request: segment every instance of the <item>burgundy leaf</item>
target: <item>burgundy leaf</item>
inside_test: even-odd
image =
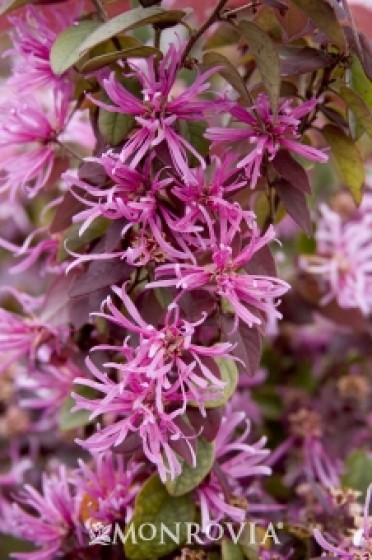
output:
[[[89,265],[87,270],[76,277],[69,292],[69,296],[72,298],[76,298],[90,294],[109,286],[129,279],[132,272],[133,268],[126,263],[120,260],[109,260],[105,261],[94,261]]]
[[[81,180],[89,183],[95,186],[100,186],[104,185],[107,180],[107,176],[104,170],[103,166],[96,162],[86,161],[80,167],[78,171],[78,175]]]
[[[269,247],[265,246],[257,252],[244,267],[247,273],[258,275],[271,276],[277,277],[277,274],[275,262]]]
[[[299,190],[293,187],[289,182],[284,179],[282,179],[275,182],[275,188],[285,208],[294,221],[303,229],[308,236],[312,236],[312,222],[305,195]]]
[[[181,439],[175,440],[169,439],[169,446],[185,460],[188,464],[193,465],[193,454],[190,449],[190,445],[194,453],[196,453],[196,449],[197,441],[195,437],[196,434],[194,428],[181,418],[179,417],[174,417],[174,422],[187,439],[187,443],[185,439]]]
[[[189,420],[196,432],[201,434],[208,442],[213,442],[219,429],[221,422],[222,417],[223,407],[219,408],[207,409],[205,418],[201,413],[200,410],[196,408],[188,408],[187,415]]]
[[[280,53],[281,58],[280,62],[281,74],[283,76],[294,76],[313,72],[323,68],[326,68],[334,64],[334,57],[317,49],[309,47],[298,48],[294,47],[290,48],[287,48]]]
[[[307,174],[303,167],[296,161],[290,155],[286,150],[280,150],[277,154],[272,163],[275,170],[287,181],[294,187],[306,193],[311,193],[311,188]]]
[[[61,203],[57,207],[54,217],[50,226],[50,231],[52,234],[61,232],[68,228],[72,223],[73,217],[85,207],[81,202],[74,197],[70,191],[67,191]]]
[[[234,356],[235,356],[244,362],[244,366],[238,362],[237,363],[238,369],[243,373],[248,373],[253,376],[259,367],[261,357],[262,337],[258,330],[255,328],[250,328],[244,323],[240,321],[239,328],[234,331],[234,317],[225,315],[221,317],[221,328],[225,339],[229,340],[232,344],[236,345],[233,351]]]

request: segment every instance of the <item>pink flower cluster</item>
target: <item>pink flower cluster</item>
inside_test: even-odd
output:
[[[213,444],[213,466],[192,492],[204,525],[227,518],[242,522],[247,516],[248,478],[255,481],[271,473],[265,437],[250,445],[250,419],[228,403],[237,384],[238,369],[246,373],[268,323],[281,319],[280,302],[291,286],[277,276],[269,244],[277,239],[273,225],[260,228],[250,196],[280,149],[321,163],[327,159],[322,150],[301,143],[301,120],[315,111],[317,100],[309,100],[293,108],[291,100],[284,100],[274,115],[265,94],[260,94],[250,108],[214,93],[210,82],[218,68],[197,72],[189,86],[179,84],[185,45],[170,45],[161,59],[154,57],[118,64],[123,73],[100,71],[89,76],[103,95],[86,94],[86,103],[101,114],[117,113],[131,124],[127,137],[113,147],[96,124],[94,131],[74,93],[75,69],[56,77],[50,65],[50,51],[57,35],[80,16],[81,4],[72,14],[62,8],[29,8],[23,16],[13,18],[13,76],[5,86],[11,97],[0,105],[0,148],[1,162],[0,191],[13,205],[23,199],[30,205],[38,194],[46,205],[44,216],[55,211],[53,223],[36,231],[43,238],[35,244],[36,232],[29,232],[23,245],[1,239],[0,246],[24,259],[12,272],[28,272],[44,258],[37,280],[43,282],[45,297],[27,299],[10,287],[8,291],[21,305],[21,312],[0,309],[1,372],[16,362],[18,391],[22,406],[30,412],[32,433],[40,434],[63,424],[63,415],[85,418],[77,433],[75,454],[91,454],[74,471],[61,466],[52,474],[42,476],[41,492],[27,484],[16,505],[1,501],[5,531],[37,544],[37,552],[15,554],[18,560],[54,560],[84,545],[91,522],[128,522],[132,518],[135,496],[149,476],[157,475],[164,484],[182,476],[184,465],[196,468],[199,438]],[[343,249],[351,255],[360,246],[366,265],[354,284],[335,275],[333,254],[329,271],[332,290],[350,304],[351,295],[367,306],[368,246],[363,237],[337,227],[344,234]],[[234,117],[234,127],[214,127],[216,114]],[[318,232],[320,251],[328,259],[330,240]],[[221,144],[238,142],[239,150],[222,152]],[[240,328],[248,341],[244,357]],[[22,83],[22,96],[13,94]],[[224,319],[232,327],[227,334]]]

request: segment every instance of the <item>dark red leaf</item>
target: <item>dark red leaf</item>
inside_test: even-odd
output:
[[[247,273],[252,274],[271,276],[277,276],[276,265],[270,249],[268,246],[264,246],[261,250],[256,253],[244,267]]]
[[[223,407],[219,408],[206,409],[206,417],[202,416],[201,412],[196,408],[188,408],[187,415],[189,420],[196,432],[201,434],[203,438],[210,442],[213,442],[219,429],[222,419]]]
[[[298,48],[294,47],[288,48],[280,53],[280,60],[281,76],[292,76],[309,73],[331,66],[334,62],[334,57],[317,49],[309,47]]]
[[[312,222],[305,195],[299,190],[293,187],[289,182],[284,179],[282,179],[275,182],[275,188],[285,208],[294,221],[303,229],[308,236],[312,236]]]
[[[237,362],[238,369],[243,373],[249,373],[250,375],[254,375],[258,368],[260,363],[262,342],[262,337],[258,330],[254,328],[249,328],[245,323],[241,322],[239,324],[239,328],[233,332],[234,322],[234,317],[225,315],[221,319],[221,329],[224,335],[224,338],[233,344],[236,345],[232,353],[238,358],[243,361],[245,365],[243,366]]]
[[[50,226],[50,232],[53,234],[62,232],[70,226],[71,226],[73,217],[85,207],[82,203],[73,196],[70,191],[67,191],[61,203],[57,207],[54,217]]]
[[[94,261],[89,265],[87,270],[76,277],[69,292],[69,296],[72,298],[77,298],[91,294],[106,287],[129,279],[132,272],[133,268],[126,263],[120,260],[109,260],[105,261]]]
[[[294,160],[288,152],[284,150],[280,150],[273,161],[273,167],[280,175],[294,187],[305,193],[311,194],[311,188],[307,173],[303,167],[298,162]]]

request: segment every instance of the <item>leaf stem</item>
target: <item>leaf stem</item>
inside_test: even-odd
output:
[[[235,16],[241,12],[247,9],[253,9],[258,8],[261,4],[261,0],[251,0],[253,1],[247,3],[242,6],[225,11],[223,15],[223,19],[228,19]]]
[[[193,35],[190,39],[184,51],[181,62],[182,66],[193,47],[208,28],[216,21],[220,18],[220,13],[224,6],[227,4],[228,0],[219,0],[216,6],[213,11],[208,18],[204,23]]]
[[[108,20],[108,15],[101,1],[102,0],[91,0],[92,3],[96,10],[99,19],[104,22]]]

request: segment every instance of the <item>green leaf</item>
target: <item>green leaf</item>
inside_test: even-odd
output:
[[[357,56],[353,55],[352,68],[351,66],[352,74],[352,83],[353,89],[361,98],[367,106],[368,108],[372,110],[372,81],[367,77],[359,60]]]
[[[239,28],[244,38],[247,42],[250,50],[252,53],[261,76],[264,86],[269,97],[272,110],[275,113],[277,109],[280,89],[280,65],[278,52],[275,44],[269,35],[253,23],[245,21],[239,23]]]
[[[186,494],[199,485],[201,481],[205,478],[212,468],[214,462],[215,452],[214,445],[201,438],[197,439],[196,460],[196,467],[189,465],[185,460],[181,459],[182,467],[182,473],[173,480],[167,479],[165,485],[169,493],[173,496],[180,496]]]
[[[56,75],[60,75],[76,64],[80,60],[79,47],[90,34],[100,25],[99,22],[90,20],[85,20],[66,29],[58,36],[53,45],[50,52],[50,62],[52,70]]]
[[[207,124],[202,121],[197,121],[193,122],[189,121],[180,121],[179,125],[182,136],[195,148],[197,152],[203,156],[208,155],[210,146],[210,141],[203,136],[207,128]],[[196,157],[192,153],[190,156],[190,164],[192,165],[197,163]]]
[[[323,0],[290,0],[299,8],[312,20],[315,25],[329,37],[335,46],[336,46],[343,52],[347,50],[347,44],[343,30],[331,5],[327,2]]]
[[[209,52],[204,55],[203,60],[203,65],[210,67],[220,67],[218,72],[246,101],[250,102],[250,98],[247,89],[243,80],[241,76],[236,68],[226,57],[219,53],[213,52]]]
[[[222,560],[244,560],[244,555],[240,546],[237,544],[226,538],[223,538],[221,545],[221,550]]]
[[[90,423],[89,417],[91,412],[87,410],[79,410],[72,412],[72,408],[76,405],[76,403],[72,396],[68,396],[63,404],[59,414],[58,423],[60,430],[65,431],[72,430],[86,425]],[[95,396],[95,391],[89,387],[83,386],[79,386],[75,392],[84,397],[91,398]]]
[[[126,138],[133,127],[135,122],[133,116],[131,115],[118,112],[113,112],[100,108],[99,112],[98,121],[99,130],[106,142],[114,146],[118,145]],[[102,101],[110,106],[111,101],[105,92],[102,92]]]
[[[126,541],[124,546],[126,557],[131,560],[146,560],[158,558],[171,553],[186,541],[187,535],[187,528],[186,523],[194,521],[195,508],[193,499],[191,495],[177,496],[179,497],[170,496],[158,476],[154,475],[146,482],[137,496],[132,521],[127,525],[125,533]],[[142,538],[138,529],[142,524],[143,536],[147,537],[144,524],[151,524],[156,532],[154,539],[146,540]],[[176,534],[179,530],[179,538],[176,543],[162,528],[168,528],[171,533]],[[151,529],[148,525],[146,529]]]
[[[0,15],[2,15],[14,10],[22,7],[30,3],[30,0],[5,0],[2,4],[0,8]]]
[[[92,241],[102,236],[105,232],[110,222],[105,218],[98,218],[79,236],[79,231],[82,225],[81,223],[71,225],[66,231],[61,240],[57,254],[57,262],[59,263],[64,261],[69,255],[66,248],[72,251],[76,251]]]
[[[342,477],[342,483],[346,486],[359,491],[365,494],[369,485],[372,483],[372,457],[368,456],[364,450],[355,450],[347,458],[345,463],[346,467],[346,471]]]
[[[221,406],[227,403],[234,393],[238,382],[238,370],[236,365],[234,361],[229,359],[221,358],[215,358],[215,360],[219,366],[221,378],[226,384],[222,391],[224,393],[221,397],[207,401],[205,404],[205,408],[215,408]]]
[[[351,138],[335,125],[326,125],[322,131],[324,136],[330,147],[336,163],[336,168],[346,185],[349,189],[356,203],[359,204],[362,198],[362,189],[365,178],[363,160],[361,154],[358,148]]]
[[[145,8],[139,7],[120,14],[112,19],[102,24],[87,37],[84,42],[80,44],[77,54],[79,58],[86,52],[97,45],[117,35],[137,28],[148,24],[177,23],[187,14],[183,11],[179,10],[174,10],[166,11],[158,7]]]
[[[361,127],[366,131],[368,135],[372,138],[372,114],[369,108],[357,93],[348,87],[342,86],[339,93],[341,97],[352,111]]]
[[[81,72],[86,73],[98,70],[115,62],[121,60],[128,58],[146,58],[152,56],[156,56],[159,60],[162,56],[162,52],[153,47],[140,44],[123,50],[102,54],[87,61],[81,68]]]

